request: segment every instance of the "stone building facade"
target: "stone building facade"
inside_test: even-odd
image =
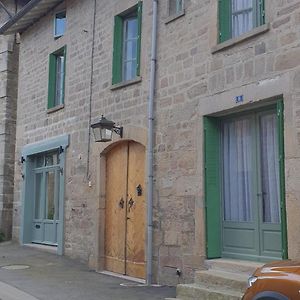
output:
[[[299,146],[300,30],[300,1],[277,0],[264,2],[264,22],[243,34],[219,43],[219,15],[218,1],[197,1],[185,0],[183,11],[169,17],[169,1],[158,1],[157,74],[155,102],[155,112],[153,260],[154,281],[161,283],[177,283],[176,268],[182,270],[182,281],[192,281],[194,271],[205,267],[206,258],[227,257],[257,260],[280,258],[299,258],[300,240],[298,235],[300,203],[298,186],[300,155]],[[32,217],[33,205],[38,180],[54,175],[59,209],[55,232],[58,252],[87,262],[92,269],[104,270],[108,264],[116,271],[119,267],[107,261],[107,244],[113,244],[120,236],[108,241],[108,228],[118,227],[122,222],[114,217],[123,209],[119,176],[124,171],[128,174],[139,159],[130,160],[131,148],[138,144],[146,166],[147,138],[147,106],[149,93],[152,16],[152,1],[143,1],[141,28],[141,51],[139,76],[129,82],[112,85],[115,16],[124,17],[124,13],[133,13],[138,2],[134,0],[118,1],[66,0],[53,8],[45,15],[21,33],[18,97],[13,237],[23,243],[42,242],[39,231],[42,227],[46,235],[48,223]],[[65,48],[65,81],[64,102],[53,109],[47,107],[49,76],[49,55]],[[125,128],[122,140],[115,134],[112,142],[98,144],[94,142],[90,125],[103,115]],[[66,30],[58,39],[53,36],[53,18],[60,11],[66,11]],[[256,199],[252,207],[243,207],[241,217],[230,201],[230,197],[247,199],[251,197]],[[277,191],[275,205],[264,188]],[[111,214],[107,213],[109,205],[107,198],[116,196]],[[126,166],[122,165],[121,148],[126,144]],[[132,190],[133,209],[141,198]],[[251,150],[237,154],[231,150],[240,146]],[[146,218],[135,226],[146,232]],[[147,177],[140,183],[145,195]],[[273,140],[264,144],[272,132]],[[265,164],[271,156],[269,150],[274,154],[270,162]],[[225,189],[229,185],[236,194]],[[242,165],[232,167],[236,160]],[[130,200],[128,190],[124,201]],[[50,238],[42,243],[51,245]],[[245,199],[241,205],[250,205]],[[21,156],[26,162],[19,163]],[[266,150],[271,143],[274,148]],[[242,236],[249,238],[243,241]]]
[[[1,63],[0,70],[1,77],[0,100],[1,98],[0,109],[1,118],[0,127],[1,144],[0,155],[0,232],[5,239],[10,239],[12,235],[13,198],[14,184],[14,172],[16,119],[18,72],[18,45],[15,34],[7,36],[1,36],[0,41],[0,59]],[[14,13],[16,9],[15,3],[12,3],[8,1],[3,1],[10,13]],[[10,16],[3,10],[1,10],[0,17],[1,22],[6,21]]]

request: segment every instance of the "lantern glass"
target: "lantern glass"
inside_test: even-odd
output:
[[[103,142],[107,142],[112,140],[112,137],[113,131],[109,129],[105,128],[101,128],[100,130],[101,140]]]

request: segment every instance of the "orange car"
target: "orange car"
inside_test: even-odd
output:
[[[248,288],[245,294],[242,299],[245,300],[300,300],[300,262],[286,260],[267,264],[262,267],[257,269],[253,275],[249,278],[248,283]]]

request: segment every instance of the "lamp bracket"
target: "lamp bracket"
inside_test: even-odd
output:
[[[123,127],[114,126],[113,129],[113,131],[117,134],[122,138],[123,136]]]

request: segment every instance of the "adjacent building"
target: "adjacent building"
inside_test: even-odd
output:
[[[14,173],[16,121],[17,92],[18,78],[18,39],[16,35],[0,36],[0,76],[1,80],[0,87],[0,113],[1,117],[0,126],[0,138],[1,142],[0,151],[0,233],[1,239],[10,239],[12,235],[13,202],[14,184]],[[5,3],[6,10],[1,9],[0,14],[0,19],[2,23],[9,19],[10,15],[15,13],[18,6],[11,2],[7,1]]]
[[[153,282],[177,284],[176,268],[182,270],[182,281],[192,281],[195,270],[205,268],[206,259],[225,258],[260,261],[300,257],[299,219],[300,201],[298,187],[300,156],[299,144],[300,78],[300,2],[293,0],[227,0],[216,1],[158,0],[156,80],[154,115],[154,129],[153,258]],[[62,254],[85,261],[91,269],[104,270],[140,278],[146,278],[147,232],[147,200],[148,106],[151,56],[152,1],[52,0],[32,0],[0,28],[3,34],[20,33],[20,42],[15,171],[13,236],[23,244],[43,244]],[[123,127],[123,137],[114,134],[112,142],[95,143],[90,126],[103,116]]]

